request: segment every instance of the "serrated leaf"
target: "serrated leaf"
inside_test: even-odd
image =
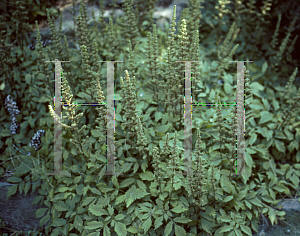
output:
[[[114,211],[113,207],[109,204],[108,203],[108,208],[107,209],[109,213],[110,216],[112,216],[114,212]]]
[[[182,205],[178,205],[172,209],[170,210],[176,213],[181,213],[186,211],[189,210]]]
[[[103,236],[110,236],[111,234],[110,235],[110,230],[108,226],[106,225],[105,224],[104,229],[103,234],[104,232]]]
[[[156,132],[159,132],[164,133],[168,131],[172,124],[170,123],[169,123],[165,125],[161,125],[154,128]]]
[[[175,235],[177,236],[181,236],[186,235],[186,232],[184,228],[180,226],[175,224]]]
[[[156,218],[155,223],[154,221],[155,229],[155,230],[159,228],[163,223],[163,216],[159,216],[161,217]]]
[[[283,142],[276,139],[275,140],[275,145],[278,151],[279,151],[283,153],[285,153],[286,149],[284,143]]]
[[[227,222],[231,222],[232,221],[231,217],[230,217],[226,215],[223,215],[217,218],[218,221]]]
[[[173,219],[175,220],[174,221],[178,223],[188,223],[192,221],[192,220],[189,219],[185,217],[177,217]],[[161,217],[162,219],[162,216]]]
[[[226,198],[222,201],[224,202],[228,202],[233,199],[233,196],[229,196],[225,197]]]
[[[249,199],[250,202],[254,205],[258,206],[263,207],[259,200],[255,198],[253,199]]]
[[[67,211],[69,209],[65,202],[61,201],[60,201],[56,203],[54,203],[54,206],[55,210],[60,211]]]
[[[29,181],[27,181],[25,186],[24,191],[25,197],[27,195],[28,191],[29,191],[31,186],[31,182]]]
[[[233,229],[234,228],[230,225],[226,225],[221,227],[219,232],[221,232],[219,233],[227,232]]]
[[[50,215],[46,215],[46,216],[42,218],[39,222],[40,226],[44,226],[45,224],[49,222],[50,218]]]
[[[252,209],[252,205],[249,201],[245,200],[245,203],[247,207],[251,210]]]
[[[248,226],[242,225],[240,225],[241,230],[248,235],[250,235],[251,236],[252,234],[251,230]]]
[[[160,120],[162,118],[162,114],[159,110],[159,112],[156,112],[155,115],[155,120],[156,122]]]
[[[136,199],[140,199],[144,197],[149,194],[150,193],[148,193],[144,190],[140,189],[136,189],[136,187],[134,184],[125,194],[125,200],[127,209]]]
[[[115,189],[108,187],[106,187],[108,186],[104,183],[100,183],[96,185],[98,188],[102,193],[106,193]]]
[[[56,227],[63,226],[68,222],[64,219],[61,218],[57,219],[51,224],[51,226]]]
[[[86,227],[85,225],[86,230],[87,229],[92,230],[96,229],[101,228],[103,227],[103,223],[99,221],[91,221],[93,222],[88,222]]]
[[[35,216],[35,218],[39,218],[43,217],[46,212],[48,209],[49,208],[40,208],[36,211]]]
[[[90,205],[89,207],[89,211],[96,216],[108,215],[108,214],[105,209],[101,208],[103,207],[99,205]]]
[[[272,224],[272,226],[273,226],[276,219],[275,211],[271,208],[269,208],[269,213],[268,211],[269,218]]]
[[[123,220],[125,216],[122,214],[118,214],[115,218],[115,220],[119,221]]]
[[[293,173],[292,177],[291,178],[292,183],[296,186],[299,187],[299,177],[298,177]]]
[[[78,215],[76,215],[74,220],[74,224],[77,229],[78,229],[82,228],[83,224],[83,222],[82,218]]]
[[[125,195],[120,195],[122,196],[117,197],[115,204],[117,205],[125,201]]]
[[[98,189],[94,188],[90,188],[90,191],[93,192],[93,193],[101,196],[102,194]],[[101,190],[105,191],[108,189],[104,188]]]
[[[125,179],[121,184],[120,182],[120,188],[124,188],[129,186],[130,185],[135,182],[135,179],[133,178],[127,178],[129,179]]]
[[[7,195],[6,201],[10,196],[11,196],[15,194],[18,188],[18,184],[16,184],[8,188]]]
[[[151,181],[157,178],[155,176],[152,172],[148,171],[144,172],[146,173],[140,173],[139,175],[142,180],[146,180]]]
[[[83,92],[79,92],[78,94],[77,92],[77,96],[82,97],[80,98],[84,98],[88,101],[87,102],[91,101],[91,96]]]
[[[213,224],[209,221],[203,218],[201,220],[201,225],[204,230],[208,232],[211,232],[212,225],[210,224]]]
[[[131,233],[136,234],[138,233],[138,231],[136,227],[131,226],[126,230]]]
[[[22,182],[22,178],[18,178],[18,177],[13,176],[9,178],[5,181],[12,183],[18,183]]]
[[[272,120],[273,118],[273,114],[266,111],[263,111],[260,113],[261,117],[259,123],[259,124],[263,124],[267,122]]]
[[[165,229],[164,234],[165,236],[169,236],[172,230],[173,226],[173,222],[171,220],[167,225]]]
[[[152,224],[151,216],[145,221],[144,222],[142,225],[143,229],[144,229],[144,233],[146,234],[146,231],[147,233],[150,228]]]
[[[125,224],[124,224],[120,222],[116,222],[115,225],[114,230],[115,228],[116,234],[117,232],[118,236],[126,236],[127,234],[127,232]]]

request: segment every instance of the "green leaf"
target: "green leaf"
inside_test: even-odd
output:
[[[79,96],[81,98],[85,98],[86,100],[86,102],[90,102],[91,100],[91,96],[83,92],[79,92],[78,94],[77,92],[77,96]]]
[[[26,74],[25,79],[26,83],[29,85],[31,82],[31,75],[30,74]]]
[[[118,197],[117,196],[115,204],[118,205],[123,202],[125,201],[125,195],[122,195]]]
[[[108,215],[108,214],[105,209],[101,208],[103,207],[99,205],[90,205],[89,207],[89,211],[96,216]]]
[[[249,87],[254,90],[264,91],[262,90],[264,90],[264,86],[263,86],[257,82],[254,82],[250,84]]]
[[[172,124],[171,123],[167,123],[169,124],[157,126],[154,128],[156,131],[156,132],[160,132],[164,133],[168,131]]]
[[[115,220],[119,221],[123,220],[125,216],[122,214],[118,214],[115,218]]]
[[[86,230],[87,229],[92,230],[100,228],[103,228],[103,223],[99,221],[91,221],[93,222],[88,222],[86,227],[85,225]]]
[[[138,229],[137,231],[136,227],[131,226],[126,230],[131,233],[136,234],[138,233]]]
[[[51,224],[51,226],[56,227],[63,226],[68,222],[64,219],[60,218],[56,220]]]
[[[160,227],[163,223],[163,216],[159,216],[161,217],[156,218],[155,223],[154,221],[155,229],[155,230]],[[174,220],[175,222],[176,217]]]
[[[272,227],[276,219],[275,211],[271,208],[269,208],[269,213],[268,211],[269,218],[272,224]]]
[[[50,215],[47,215],[41,219],[39,223],[41,227],[45,225],[45,224],[49,222],[50,218]]]
[[[114,230],[115,228],[116,234],[117,232],[118,236],[126,236],[127,234],[127,232],[125,224],[124,224],[120,222],[116,222],[115,225]]]
[[[62,187],[57,190],[60,192],[65,192],[70,190],[70,187]]]
[[[18,188],[18,184],[16,184],[8,188],[7,195],[6,201],[10,196],[11,196],[15,194]]]
[[[93,193],[101,196],[102,194],[98,189],[94,188],[90,188],[91,192],[93,192]],[[102,192],[105,191],[108,189],[104,188],[101,190]],[[103,191],[102,191],[102,190],[103,190]]]
[[[221,232],[219,233],[227,232],[233,229],[234,228],[230,225],[226,225],[221,227],[219,232]]]
[[[24,189],[25,197],[30,189],[31,185],[31,181],[27,181]]]
[[[224,202],[228,202],[233,199],[233,196],[229,196],[225,197],[226,198],[222,201]]]
[[[241,230],[248,235],[250,235],[251,236],[252,234],[251,230],[248,226],[242,225],[240,225]]]
[[[279,103],[274,97],[272,101],[272,102],[274,110],[275,111],[276,111],[280,108]]]
[[[232,94],[232,87],[229,83],[225,82],[224,85],[224,89],[226,94]]]
[[[252,209],[252,205],[249,201],[245,200],[245,203],[247,207],[251,210]]]
[[[257,134],[255,133],[251,133],[250,135],[251,137],[249,141],[249,145],[252,146],[252,145],[257,139]]]
[[[265,61],[262,66],[262,73],[263,75],[266,71],[268,67],[268,65],[267,61]]]
[[[299,177],[297,177],[293,172],[293,174],[291,178],[292,183],[296,186],[299,186]]]
[[[170,210],[176,213],[181,213],[186,211],[189,210],[182,205],[178,205],[172,209]]]
[[[260,124],[262,124],[272,120],[273,118],[273,114],[266,111],[263,111],[260,113],[261,117],[259,123]]]
[[[155,179],[156,179],[156,178],[152,172],[148,171],[144,172],[146,173],[140,173],[139,175],[142,180],[146,180],[151,181]]]
[[[6,129],[2,129],[1,132],[1,136],[3,137],[7,137],[11,135],[10,130]]]
[[[162,118],[162,114],[159,110],[159,112],[156,112],[155,115],[155,121],[157,122]]]
[[[231,222],[232,221],[231,217],[230,217],[226,215],[223,215],[217,218],[218,221],[227,222]]]
[[[174,221],[178,223],[188,223],[192,221],[192,220],[189,219],[185,217],[177,217],[173,219],[175,220]],[[161,217],[162,219],[162,216]]]
[[[249,199],[250,202],[254,205],[258,206],[263,207],[259,200],[256,198],[252,199]]]
[[[144,229],[144,233],[146,234],[146,231],[147,233],[150,228],[152,224],[151,216],[145,221],[144,222],[142,225],[143,229]]]
[[[133,178],[129,178],[125,179],[120,185],[120,188],[124,188],[129,186],[130,185],[135,182],[135,179]]]
[[[79,229],[83,227],[83,222],[82,218],[78,215],[76,215],[74,221],[75,228]]]
[[[138,189],[137,190],[135,185],[133,185],[125,194],[125,200],[127,209],[136,199],[140,199],[149,194],[144,190]]]
[[[5,181],[12,183],[18,183],[22,182],[22,178],[18,178],[18,177],[13,176],[9,178]]]
[[[171,220],[167,225],[164,232],[164,236],[169,236],[170,232],[171,233],[173,227],[173,223]]]
[[[67,205],[62,201],[58,201],[60,202],[54,203],[54,206],[55,210],[60,211],[67,211],[69,209]]]
[[[0,86],[0,90],[4,90],[5,86],[5,83],[3,81],[2,84]]]
[[[96,185],[98,188],[102,193],[106,193],[115,189],[108,187],[106,187],[108,186],[104,183],[100,183]]]
[[[201,225],[203,229],[207,232],[211,232],[212,223],[209,221],[203,218],[201,220]]]
[[[86,197],[83,201],[81,205],[81,206],[85,206],[90,204],[91,203],[98,198],[94,197]]]
[[[93,130],[92,128],[91,133],[93,136],[94,137],[98,138],[96,137],[102,137],[103,135],[103,133],[98,130],[94,129]]]
[[[110,216],[112,216],[114,212],[114,210],[110,204],[108,204],[108,208],[107,208]]]
[[[36,211],[35,216],[35,218],[42,218],[48,209],[49,208],[40,208]]]
[[[284,143],[283,142],[276,139],[275,140],[275,145],[278,151],[279,151],[283,153],[285,153],[286,149]]]
[[[186,232],[183,227],[180,226],[175,224],[175,235],[177,236],[181,236],[186,235]]]
[[[104,232],[103,236],[110,236],[111,234],[110,235],[110,230],[108,226],[106,225],[105,224],[104,229],[103,234]]]

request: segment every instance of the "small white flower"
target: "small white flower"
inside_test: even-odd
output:
[[[141,93],[140,95],[142,98],[143,94],[143,93]]]

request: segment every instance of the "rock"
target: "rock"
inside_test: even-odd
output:
[[[35,192],[29,191],[25,197],[24,191],[21,195],[18,189],[15,195],[10,196],[6,201],[8,188],[14,184],[5,181],[9,178],[7,177],[0,177],[0,218],[4,219],[5,226],[11,229],[18,230],[27,231],[32,230],[32,231],[41,229],[47,225],[40,227],[39,224],[40,219],[36,219],[35,216],[36,210],[40,208],[48,208],[44,205],[37,204],[32,206],[31,204],[35,197],[39,195],[37,189]]]
[[[259,233],[257,234],[253,234],[253,236],[259,235],[274,236],[280,236],[288,234],[295,235],[296,235],[300,234],[300,227],[299,223],[300,213],[300,206],[299,197],[296,199],[286,199],[278,203],[277,206],[282,206],[281,210],[285,212],[287,214],[284,216],[285,220],[284,221],[280,220],[278,220],[278,225],[274,224],[273,227],[269,218],[263,215],[261,215],[261,217],[259,227]]]

